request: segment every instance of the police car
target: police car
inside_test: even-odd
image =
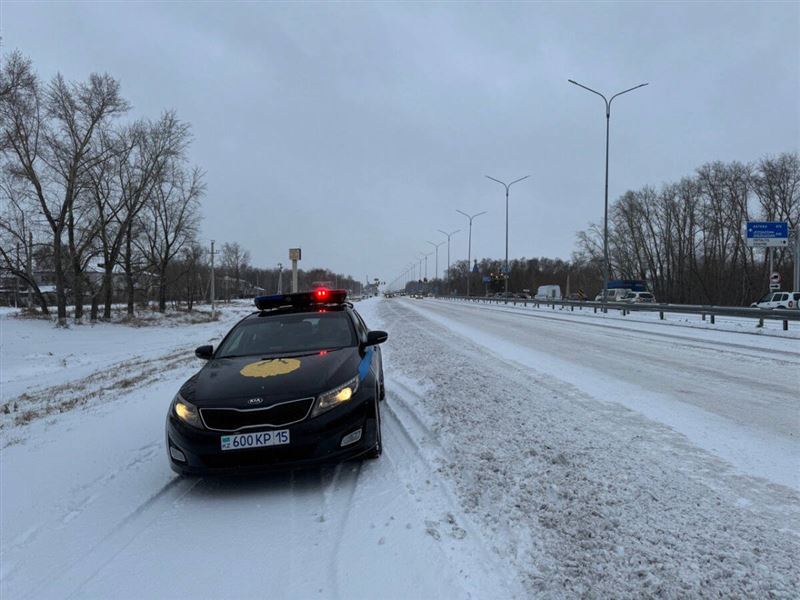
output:
[[[256,297],[257,311],[244,318],[231,329],[216,349],[201,345],[194,354],[207,362],[200,371],[183,384],[170,405],[166,423],[166,442],[170,467],[179,474],[203,474],[300,467],[361,457],[376,458],[381,454],[380,400],[385,396],[380,345],[389,337],[385,331],[371,331],[350,303],[346,302],[346,291],[321,288],[312,292]]]

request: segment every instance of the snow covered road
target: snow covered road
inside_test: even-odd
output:
[[[194,346],[217,341],[243,309],[230,310],[221,322],[144,331],[115,326],[53,330],[46,323],[5,320],[1,358],[4,403],[40,381],[37,393],[23,401],[43,406],[49,394],[86,394],[91,400],[66,412],[35,417],[26,425],[4,420],[0,475],[0,597],[6,598],[257,598],[304,598],[749,597],[797,598],[800,593],[800,502],[798,491],[797,341],[666,328],[623,330],[440,302],[368,300],[355,305],[370,326],[390,331],[384,351],[388,400],[383,405],[384,455],[378,460],[307,471],[246,478],[178,478],[168,469],[163,442],[164,413],[178,386],[200,366],[191,356]],[[51,352],[38,367],[20,356],[38,356],[45,340]],[[74,357],[79,369],[58,368],[63,358]],[[764,379],[775,383],[768,391],[758,386]]]
[[[1,598],[260,598],[388,598],[521,596],[520,588],[461,514],[460,507],[418,450],[424,436],[404,426],[390,409],[384,412],[385,453],[379,461],[344,464],[336,467],[258,477],[215,479],[177,478],[167,466],[163,438],[165,412],[176,390],[199,366],[197,359],[171,363],[151,382],[115,390],[105,377],[93,377],[86,365],[97,364],[100,373],[124,371],[121,351],[108,358],[100,338],[113,345],[124,334],[141,339],[129,349],[141,369],[147,363],[141,337],[149,338],[152,363],[182,351],[191,358],[194,346],[220,338],[241,311],[234,310],[219,323],[147,332],[118,326],[79,327],[63,332],[41,322],[4,322],[3,373],[11,382],[8,387],[17,392],[32,368],[17,360],[8,332],[24,330],[28,339],[40,341],[46,330],[56,339],[70,339],[83,348],[81,367],[88,394],[100,390],[90,403],[61,414],[34,419],[29,425],[3,428],[0,528],[2,547]],[[47,369],[46,383],[62,388],[78,388],[83,382],[72,378],[68,369]],[[51,342],[55,362],[70,349]]]
[[[459,499],[505,561],[516,566],[529,593],[553,597],[797,597],[800,590],[800,504],[797,493],[797,418],[793,368],[767,353],[714,343],[714,334],[670,332],[670,337],[540,319],[437,301],[400,299],[379,304],[378,311],[392,337],[387,349],[389,403],[408,407],[437,438],[439,470],[455,485]],[[745,396],[734,389],[762,368],[765,380],[777,382],[777,392],[751,396],[751,420],[743,419]],[[726,390],[735,401],[732,411],[716,410],[709,398],[726,399]],[[724,443],[720,453],[711,448],[732,432],[741,437]],[[707,400],[695,405],[690,395],[706,395]],[[727,333],[745,345],[750,337]],[[755,416],[759,410],[774,411],[767,418]],[[776,446],[764,441],[771,436],[782,439]],[[764,456],[741,456],[764,451]],[[764,472],[750,473],[761,464]]]

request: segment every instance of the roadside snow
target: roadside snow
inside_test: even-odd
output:
[[[507,315],[503,326],[495,324],[492,336],[482,332],[483,319],[466,309],[448,308],[448,317],[436,314],[433,303],[402,300],[381,302],[373,311],[360,309],[371,326],[387,328],[391,337],[385,348],[388,403],[417,428],[421,450],[453,486],[457,497],[499,556],[519,570],[529,594],[550,597],[798,597],[800,593],[800,499],[794,490],[745,475],[677,431],[620,405],[608,384],[573,385],[564,368],[518,346],[523,338],[546,349],[549,340],[527,320]],[[585,329],[571,327],[561,334],[574,337],[573,369],[591,377],[592,371],[581,371],[586,356],[581,344]],[[648,354],[639,354],[637,361],[619,364],[618,374],[635,378],[638,367],[651,363]],[[740,355],[717,356],[735,369]],[[708,434],[721,422],[705,418]],[[514,340],[517,346],[497,344],[502,338]]]
[[[70,408],[74,404],[84,404],[153,379],[170,366],[185,365],[193,361],[192,344],[213,343],[237,320],[252,311],[252,304],[236,302],[221,308],[219,321],[206,321],[208,317],[174,313],[137,320],[142,326],[103,322],[59,328],[51,320],[20,318],[17,311],[6,310],[0,313],[0,426],[5,427],[16,422],[25,422],[37,417]]]

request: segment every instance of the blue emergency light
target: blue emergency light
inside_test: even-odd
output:
[[[325,288],[318,288],[310,292],[306,292],[290,294],[282,294],[259,296],[255,298],[255,305],[260,310],[266,310],[284,307],[298,307],[318,305],[323,305],[340,304],[344,303],[347,295],[347,291],[342,289],[336,290],[332,290]]]

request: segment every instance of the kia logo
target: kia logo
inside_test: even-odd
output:
[[[248,404],[254,405],[255,404],[259,404],[263,402],[263,398],[257,397],[259,398],[252,398],[248,400]]]

